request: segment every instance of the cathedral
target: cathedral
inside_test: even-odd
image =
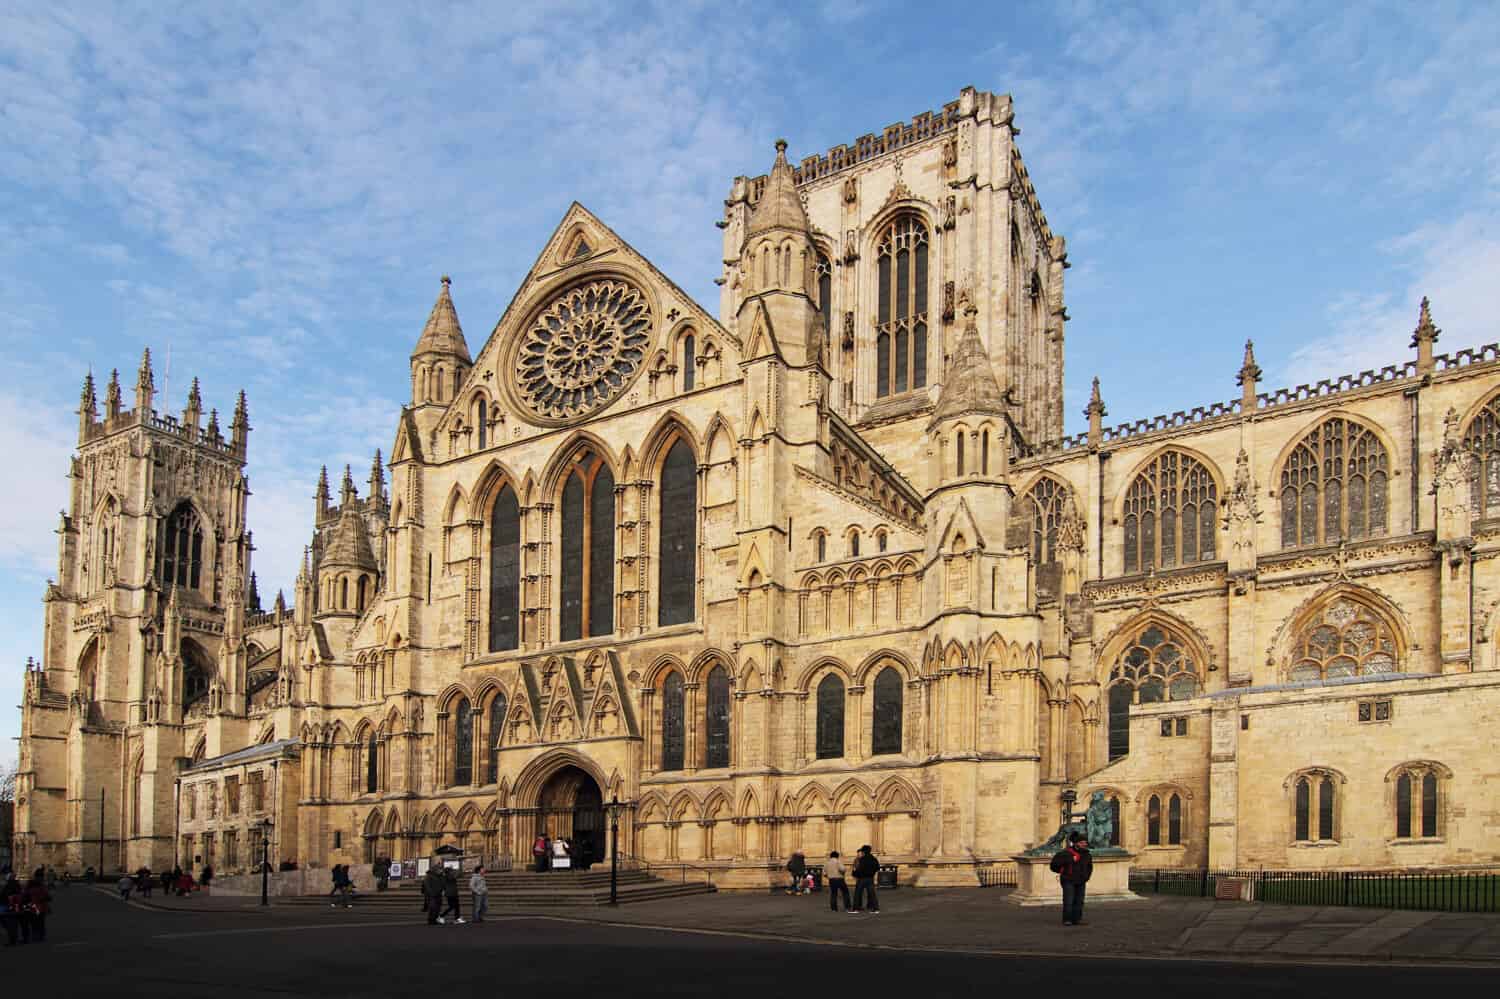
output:
[[[1095,378],[1084,433],[1063,433],[1066,241],[1050,227],[1020,153],[1011,98],[965,88],[951,104],[795,162],[779,142],[769,174],[734,179],[725,198],[718,315],[696,302],[581,204],[571,205],[513,297],[471,353],[447,276],[410,353],[410,401],[392,416],[387,459],[318,483],[295,591],[263,606],[251,568],[250,411],[241,393],[225,433],[194,385],[180,414],[157,395],[148,351],[128,406],[119,376],[83,386],[56,580],[45,589],[45,646],[26,674],[14,845],[20,865],[249,868],[263,859],[313,868],[425,857],[441,846],[524,867],[538,831],[571,837],[578,849],[733,887],[766,885],[793,849],[815,857],[868,844],[910,884],[963,885],[1054,832],[1062,802],[1105,792],[1119,843],[1140,867],[1379,869],[1494,864],[1500,811],[1486,734],[1500,713],[1494,613],[1500,590],[1500,346],[1436,352],[1439,331],[1424,299],[1405,360],[1311,385],[1265,388],[1250,343],[1217,402],[1119,426],[1106,423],[1105,387]]]

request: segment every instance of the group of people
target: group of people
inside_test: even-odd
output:
[[[0,890],[0,919],[6,935],[6,946],[44,942],[46,938],[46,919],[50,909],[52,897],[43,868],[38,868],[24,885],[8,867],[4,872],[4,883]]]
[[[587,870],[592,864],[592,843],[586,838],[580,839],[577,843],[566,837],[551,838],[544,833],[539,833],[533,842],[532,853],[537,872],[546,872],[554,867]],[[554,860],[566,858],[567,864],[554,864]]]
[[[838,850],[832,851],[823,866],[823,874],[829,891],[830,907],[833,912],[838,912],[840,898],[846,912],[878,914],[880,910],[875,881],[881,866],[870,845],[859,847],[852,869],[847,869]],[[806,894],[813,889],[813,879],[803,854],[799,851],[792,854],[786,866],[790,879],[787,894]],[[847,880],[850,875],[856,880],[852,906]]]
[[[424,876],[422,884],[423,900],[428,925],[445,925],[451,916],[453,924],[464,924],[466,920],[462,917],[459,888],[459,871],[434,861]],[[472,872],[467,885],[471,896],[471,909],[472,923],[482,923],[488,908],[488,888],[483,865],[479,865]]]
[[[347,864],[335,864],[331,871],[332,888],[328,896],[336,900],[329,905],[336,908],[338,904],[338,899],[342,899],[345,908],[352,908],[352,902],[356,893],[355,887]]]

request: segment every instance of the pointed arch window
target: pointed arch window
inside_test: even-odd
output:
[[[981,449],[980,474],[989,475],[990,433],[988,429],[982,431],[981,436]]]
[[[340,580],[339,589],[339,605],[341,610],[347,610],[349,606],[349,580],[346,576]]]
[[[1358,423],[1337,417],[1329,419],[1302,439],[1287,458],[1280,476],[1280,499],[1283,548],[1328,544],[1384,535],[1387,531],[1389,458],[1386,448],[1372,430]]]
[[[200,588],[203,544],[203,532],[191,503],[184,502],[179,504],[162,524],[158,541],[157,578],[164,589],[174,586],[195,589]]]
[[[1395,792],[1396,824],[1395,835],[1397,839],[1437,838],[1439,828],[1439,776],[1431,765],[1413,765],[1402,768],[1396,781]]]
[[[928,233],[924,224],[913,216],[901,216],[891,222],[882,233],[877,252],[877,398],[925,387],[928,321]]]
[[[564,641],[609,634],[613,631],[614,561],[615,544],[614,481],[610,470],[600,457],[587,450],[577,457],[568,473],[562,493],[561,530],[561,577],[560,640]]]
[[[1109,693],[1108,750],[1111,761],[1129,753],[1129,710],[1132,703],[1155,703],[1184,700],[1197,696],[1200,685],[1200,667],[1179,635],[1162,625],[1153,622],[1143,628],[1112,666]]]
[[[490,652],[512,650],[519,647],[520,613],[520,510],[515,492],[508,483],[501,490],[494,504],[491,516],[490,544],[489,647]]]
[[[477,445],[480,450],[485,449],[487,445],[487,421],[488,409],[486,400],[481,397],[476,400],[475,413],[475,422],[477,430]]]
[[[1395,630],[1384,618],[1363,602],[1340,595],[1307,619],[1293,642],[1289,677],[1293,681],[1311,681],[1400,672]]]
[[[1054,595],[1060,587],[1061,569],[1057,547],[1060,527],[1067,515],[1074,512],[1072,492],[1066,485],[1051,477],[1042,477],[1013,505],[1008,526],[1009,541],[1014,546],[1028,546],[1035,566],[1038,590]]]
[[[680,437],[671,446],[662,465],[660,492],[659,610],[658,621],[662,626],[693,621],[696,615],[697,514],[696,462],[688,443]]]
[[[844,755],[845,686],[841,678],[830,672],[819,683],[816,693],[816,727],[815,750],[817,759],[837,759]]]
[[[682,338],[682,352],[681,365],[683,373],[682,378],[683,391],[692,391],[695,386],[696,355],[695,350],[695,336],[690,332]]]
[[[888,533],[882,530],[876,533],[878,552],[883,553],[887,551],[888,543]]]
[[[499,748],[507,712],[507,698],[503,692],[497,692],[490,702],[488,731],[486,784],[497,784],[499,779]]]
[[[183,683],[182,706],[187,708],[207,696],[215,668],[205,652],[194,642],[185,640],[181,643],[180,652],[183,662]]]
[[[860,536],[858,531],[854,531],[850,533],[849,544],[849,553],[850,557],[860,557]]]
[[[820,563],[825,562],[827,557],[827,538],[826,534],[819,532],[816,538],[817,556],[817,561]]]
[[[1325,773],[1310,773],[1297,778],[1294,790],[1294,840],[1298,842],[1334,841],[1335,801],[1336,792],[1334,779]],[[1316,797],[1316,808],[1314,811],[1314,797]]]
[[[1121,847],[1123,840],[1121,826],[1121,816],[1120,801],[1117,796],[1111,795],[1108,799],[1111,827],[1109,836],[1108,845],[1114,847]]]
[[[685,739],[685,687],[681,674],[674,670],[665,677],[662,687],[661,769],[667,771],[682,770],[684,765]]]
[[[1149,797],[1147,812],[1147,843],[1151,846],[1157,846],[1161,844],[1161,800],[1159,796],[1154,794]]]
[[[898,754],[902,752],[903,702],[904,687],[900,671],[888,665],[876,677],[874,685],[874,699],[872,721],[872,755],[883,755]]]
[[[1186,453],[1166,451],[1148,464],[1133,480],[1127,492],[1124,510],[1124,572],[1129,573],[1145,572],[1152,568],[1171,568],[1215,559],[1217,486],[1207,467]]]
[[[376,733],[372,730],[368,737],[366,748],[366,764],[365,789],[367,793],[376,793],[379,789],[379,769],[378,742]]]
[[[473,750],[474,716],[471,704],[467,698],[461,698],[453,711],[454,727],[452,773],[452,786],[465,786],[473,783]]]
[[[1168,803],[1168,845],[1179,845],[1183,842],[1182,829],[1182,801],[1180,796],[1175,793],[1170,796]]]
[[[709,672],[706,684],[706,734],[704,767],[709,768],[725,768],[730,766],[730,719],[731,703],[730,686],[728,673],[722,665],[717,665]]]
[[[832,266],[828,257],[819,250],[816,257],[815,272],[817,291],[817,309],[821,338],[825,352],[830,349],[832,318]]]
[[[1471,488],[1472,509],[1476,518],[1489,518],[1500,515],[1500,394],[1489,400],[1469,424],[1464,433],[1463,446],[1475,455]]]
[[[962,477],[965,473],[965,440],[966,432],[961,429],[955,433],[955,461],[956,475]]]

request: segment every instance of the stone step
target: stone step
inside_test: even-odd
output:
[[[604,905],[609,901],[609,875],[605,873],[567,874],[557,873],[496,875],[496,881],[486,880],[491,890],[489,904],[491,909],[582,906]],[[623,903],[710,893],[717,889],[705,883],[667,881],[638,871],[620,873],[618,884],[618,899]],[[354,907],[366,910],[419,913],[421,909],[420,883],[414,880],[401,883],[385,892],[360,893],[355,900]],[[304,908],[329,907],[334,901],[325,894],[286,898],[280,904]],[[469,903],[468,893],[465,889],[460,896],[466,909]]]

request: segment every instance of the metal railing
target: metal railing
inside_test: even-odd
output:
[[[1018,882],[1018,869],[1014,862],[990,863],[979,867],[977,871],[980,887],[997,887],[1016,886]]]
[[[1272,904],[1370,907],[1428,911],[1477,912],[1500,912],[1500,870],[1430,871],[1397,870],[1383,871],[1311,871],[1179,869],[1137,869],[1130,873],[1130,888],[1138,893],[1210,898],[1219,897],[1219,882],[1231,879],[1249,883],[1251,900]]]

